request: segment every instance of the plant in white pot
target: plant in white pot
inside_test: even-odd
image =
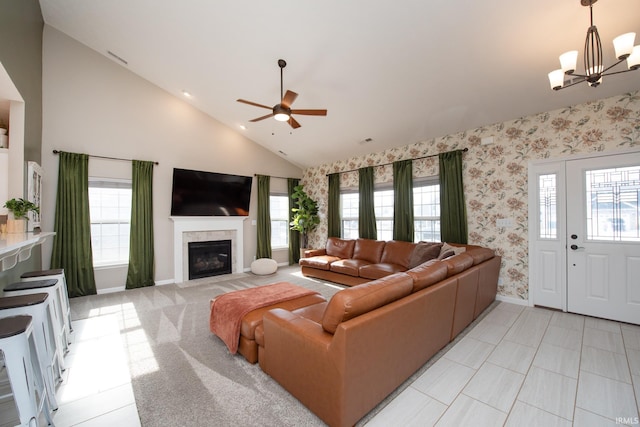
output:
[[[26,221],[28,221],[28,212],[32,211],[39,214],[39,207],[32,202],[21,198],[14,198],[9,200],[5,203],[4,207],[8,209],[10,214],[7,220],[7,233],[24,233],[26,230]]]
[[[291,230],[300,231],[301,237],[300,243],[301,245],[301,257],[303,256],[304,250],[308,248],[308,234],[315,229],[320,222],[320,217],[319,219],[317,202],[307,195],[303,188],[303,185],[299,185],[294,188],[294,192],[292,194],[296,207],[292,208],[293,215],[293,219],[290,225]]]

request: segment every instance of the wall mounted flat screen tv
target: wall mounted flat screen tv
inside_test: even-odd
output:
[[[171,216],[248,216],[251,193],[252,177],[174,168],[173,173]]]

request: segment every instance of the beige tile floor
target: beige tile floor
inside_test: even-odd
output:
[[[368,423],[366,427],[387,426],[576,426],[604,426],[637,425],[640,402],[640,327],[582,316],[505,303],[501,303],[462,339]],[[66,359],[65,381],[59,386],[57,394],[59,409],[53,418],[57,426],[140,426],[126,358],[115,315],[102,316],[74,322],[73,343]]]
[[[56,395],[60,407],[54,416],[54,422],[57,427],[77,426],[88,427],[110,427],[115,425],[125,427],[135,427],[140,426],[124,347],[122,343],[116,315],[103,315],[73,322],[72,344],[65,359],[66,367],[63,383],[59,386]]]
[[[640,402],[640,327],[621,323],[543,309],[501,303],[461,340],[367,424],[367,427],[398,425],[409,426],[578,426],[615,426],[640,424],[638,417]]]

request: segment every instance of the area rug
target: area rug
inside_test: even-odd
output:
[[[317,291],[328,299],[342,287],[337,285],[303,277],[298,268],[281,268],[275,275],[263,276],[243,273],[190,281],[185,283],[151,287],[71,299],[72,320],[76,320],[106,314],[118,315],[121,337],[128,357],[132,384],[141,424],[145,427],[166,426],[322,426],[325,424],[259,368],[259,364],[251,365],[239,354],[231,355],[223,342],[209,331],[209,302],[211,298],[228,292],[282,281],[286,281]],[[359,422],[357,426],[362,426],[419,376],[447,350],[448,346],[431,360]]]

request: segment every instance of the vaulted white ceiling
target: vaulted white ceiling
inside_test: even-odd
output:
[[[589,8],[580,5],[580,0],[485,0],[378,0],[270,1],[250,0],[228,1],[196,0],[40,0],[45,23],[63,32],[119,63],[108,51],[126,60],[126,68],[180,98],[184,89],[194,95],[188,102],[212,117],[245,134],[249,138],[302,167],[311,166],[425,140],[481,126],[640,89],[640,71],[607,77],[597,89],[582,84],[556,92],[550,89],[546,73],[559,67],[558,55],[572,49],[580,50],[579,64],[589,23]],[[640,44],[640,0],[603,0],[594,5],[594,20],[602,39],[606,65],[614,61],[612,39],[619,34],[636,31],[636,44]],[[327,108],[327,117],[295,116],[302,127],[292,130],[288,124],[269,119],[254,123],[248,121],[270,111],[236,102],[239,97],[270,106],[280,102],[280,57],[289,63],[284,70],[284,88],[299,93],[293,108]]]

